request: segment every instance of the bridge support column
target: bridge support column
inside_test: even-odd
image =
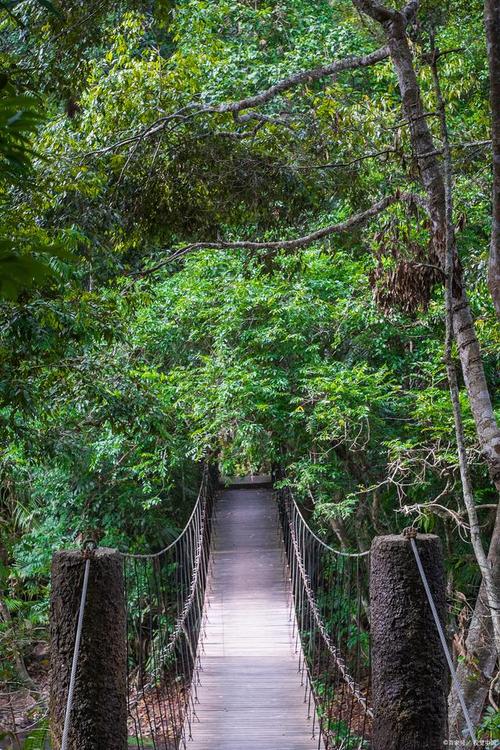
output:
[[[127,750],[127,672],[126,617],[123,578],[123,562],[119,553],[113,549],[99,548],[92,553],[89,570],[88,585],[69,734],[68,750]],[[50,625],[51,671],[50,714],[51,749],[61,750],[65,715],[85,567],[85,559],[82,551],[61,551],[54,554],[52,566],[51,618]]]
[[[370,598],[371,604],[373,719],[372,750],[443,750],[447,736],[447,695],[449,682],[446,661],[409,539],[395,535],[374,538],[371,553]],[[445,623],[445,577],[440,539],[436,535],[420,534],[415,539],[441,621]]]

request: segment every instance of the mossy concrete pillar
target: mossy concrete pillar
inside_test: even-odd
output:
[[[127,669],[126,614],[123,575],[123,559],[115,549],[99,548],[91,553],[88,585],[70,726],[68,750],[127,750]],[[60,750],[61,745],[85,566],[85,557],[81,551],[60,551],[53,556],[50,633],[51,677],[50,702],[51,750]]]
[[[409,539],[398,535],[375,537],[371,551],[370,600],[372,647],[373,731],[372,750],[442,750],[447,736],[447,696],[449,679],[446,660]],[[441,622],[445,622],[446,603],[445,596],[446,589],[442,549],[439,538],[429,534],[417,534],[416,543]]]

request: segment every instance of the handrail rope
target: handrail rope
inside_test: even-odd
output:
[[[372,719],[373,713],[355,680],[351,676],[348,671],[345,661],[339,653],[328,634],[322,617],[317,605],[315,597],[310,584],[310,580],[303,563],[302,555],[299,549],[295,533],[293,529],[289,514],[287,512],[289,530],[299,570],[304,584],[304,588],[320,633],[338,668],[351,693],[368,716]]]
[[[185,627],[185,624],[197,595],[197,586],[199,578],[203,548],[203,541],[206,529],[207,511],[206,506],[208,498],[205,491],[202,502],[203,506],[200,522],[200,527],[190,584],[188,597],[186,599],[182,611],[178,617],[173,631],[168,640],[168,643],[161,648],[160,655],[163,660],[170,655],[174,649],[181,635],[184,634],[189,643]],[[150,680],[142,689],[146,691],[153,686]],[[187,528],[186,527],[176,541],[178,541],[184,534]],[[202,495],[203,483],[200,491],[199,500]],[[189,524],[194,516],[194,511],[191,515]],[[157,676],[153,671],[153,677]]]
[[[185,627],[185,623],[195,599],[199,577],[203,547],[203,541],[206,529],[208,492],[208,470],[205,466],[199,491],[195,505],[183,530],[173,542],[163,549],[156,553],[144,554],[120,553],[123,558],[130,559],[156,559],[178,544],[188,531],[201,505],[202,505],[197,545],[188,596],[186,600],[182,611],[176,622],[175,628],[164,651],[168,655],[175,646],[181,633],[185,634],[187,640],[189,641]],[[90,571],[90,551],[87,547],[83,552],[86,556],[82,588],[70,677],[61,744],[61,750],[67,750],[68,746],[72,712],[84,618]]]
[[[462,709],[467,727],[473,746],[477,746],[477,744],[474,727],[466,704],[464,695],[453,663],[444,632],[428,581],[425,571],[423,567],[419,552],[414,538],[410,537],[410,541],[420,575],[433,616],[441,643],[451,675],[453,684],[457,693]]]
[[[195,558],[189,591],[189,595],[186,600],[182,611],[176,622],[176,625],[167,645],[163,650],[165,654],[169,654],[172,650],[181,632],[185,632],[184,626],[195,598],[201,565],[203,546],[203,539],[205,534],[206,524],[206,506],[205,504],[200,522],[200,530]]]
[[[181,635],[183,634],[188,644],[191,654],[193,650],[185,626],[186,621],[194,601],[196,592],[196,584],[198,579],[201,556],[200,554],[197,564],[198,568],[196,572],[196,583],[191,582],[190,590],[190,594],[188,598],[181,614],[176,621],[176,625],[166,645],[160,650],[160,658],[164,659],[170,655],[174,649]],[[153,687],[151,680],[143,686],[143,691],[145,692]],[[153,678],[157,677],[156,670],[151,673]],[[163,666],[160,663],[159,667]]]
[[[174,541],[156,553],[135,553],[123,552],[119,553],[125,558],[140,559],[149,559],[156,558],[161,556],[178,544],[187,532],[198,508],[202,500],[203,492],[207,483],[208,472],[208,468],[204,467],[203,474],[197,499],[191,514],[184,528]]]
[[[325,542],[312,530],[303,515],[299,507],[291,490],[287,488],[290,497],[295,507],[295,509],[307,529],[311,535],[321,546],[337,555],[347,557],[352,557],[354,558],[367,556],[370,554],[370,550],[359,553],[350,553],[336,549]]]
[[[61,750],[67,750],[68,745],[69,733],[71,725],[71,717],[78,664],[80,647],[87,594],[90,569],[90,557],[86,556],[80,605],[75,640],[70,678],[65,715],[63,732]]]

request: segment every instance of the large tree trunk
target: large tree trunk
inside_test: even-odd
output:
[[[463,375],[483,454],[488,464],[491,477],[496,487],[500,492],[500,432],[493,409],[490,395],[484,372],[480,348],[475,329],[470,307],[465,290],[461,284],[456,284],[453,290],[454,305],[453,310],[453,318],[454,332],[461,362]]]
[[[418,161],[422,182],[428,197],[431,230],[435,249],[444,271],[445,265],[446,208],[444,182],[441,168],[437,158],[437,150],[428,125],[406,32],[406,20],[403,14],[391,10],[390,19],[383,22],[395,71],[397,76],[405,114],[408,121],[413,149]],[[478,341],[468,300],[464,287],[460,265],[455,258],[453,295],[454,299],[453,316],[454,333],[457,341],[462,369],[479,440],[495,486],[500,492],[500,430],[496,421],[485,375]],[[360,7],[367,12],[372,3],[363,2]]]
[[[464,691],[466,703],[469,709],[473,723],[477,725],[480,720],[491,681],[494,674],[497,657],[493,635],[492,621],[488,603],[483,584],[480,590],[465,642],[466,658],[457,665],[457,673],[458,679]],[[465,726],[464,716],[455,690],[451,690],[449,701],[449,725],[450,739],[462,739]],[[488,562],[493,572],[496,586],[500,588],[500,504],[497,510],[496,524],[492,535],[488,557]]]
[[[445,189],[442,171],[437,157],[438,152],[428,125],[406,31],[407,19],[403,13],[384,8],[371,0],[354,0],[355,5],[362,11],[369,14],[383,26],[386,34],[391,57],[398,80],[405,115],[408,121],[413,149],[418,162],[422,182],[427,194],[434,246],[444,272],[445,267],[446,207]],[[500,433],[493,409],[483,366],[480,349],[467,296],[464,287],[460,265],[455,257],[453,298],[454,296],[453,319],[454,333],[457,341],[463,374],[479,440],[495,486],[500,492]],[[492,5],[498,5],[498,0],[491,0]]]
[[[498,318],[500,315],[500,2],[496,0],[485,0],[484,10],[490,77],[490,98],[492,117],[493,183],[492,231],[489,262],[489,285]]]
[[[444,272],[447,268],[446,238],[447,234],[446,193],[442,170],[438,158],[438,153],[429,128],[406,31],[407,13],[396,11],[381,5],[375,0],[353,0],[355,5],[382,25],[386,33],[391,57],[398,80],[405,115],[408,122],[413,150],[418,162],[422,183],[427,193],[434,249]],[[462,270],[458,261],[452,227],[448,227],[448,243],[452,243],[453,261],[452,312],[453,332],[456,339],[465,383],[478,437],[495,486],[500,492],[500,433],[494,413],[482,362],[481,353],[463,280]],[[488,600],[487,618],[481,618],[480,636],[485,636],[485,626],[493,631],[493,617],[498,634],[498,579],[493,580],[491,567],[482,565],[482,573]],[[500,535],[500,515],[498,513],[489,552],[494,554]],[[482,641],[478,641],[473,628],[470,645],[479,648]],[[413,0],[407,8],[409,13],[417,7],[417,0]],[[490,0],[498,19],[498,0]],[[474,689],[474,684],[467,683],[467,689]],[[476,702],[484,704],[484,696]],[[494,561],[488,560],[489,566]]]

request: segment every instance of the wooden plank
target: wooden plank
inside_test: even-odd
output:
[[[192,724],[192,740],[187,746],[193,750],[312,750],[323,747],[318,738],[316,718],[316,736],[312,737],[313,721],[307,718],[307,706],[304,701],[305,690],[299,672],[282,556],[277,511],[270,491],[261,487],[249,488],[240,486],[223,492],[218,504],[213,554],[213,571],[207,597],[207,625],[201,653],[202,670],[197,690],[198,702]]]

